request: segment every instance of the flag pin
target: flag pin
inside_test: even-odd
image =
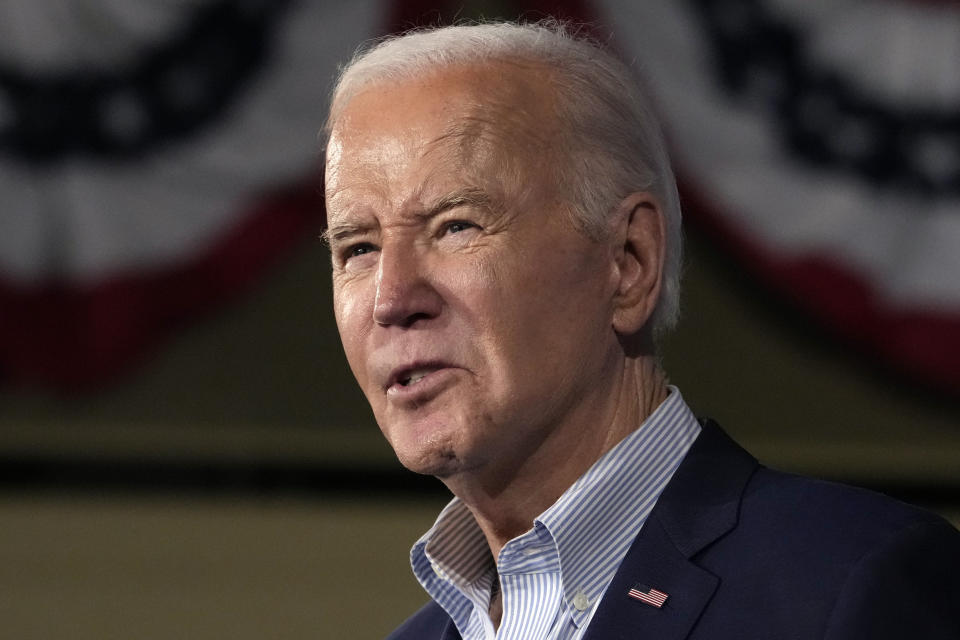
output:
[[[628,592],[628,596],[660,609],[668,598],[668,594],[643,584],[638,583],[631,588]]]

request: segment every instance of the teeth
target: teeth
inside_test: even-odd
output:
[[[400,380],[400,384],[403,386],[408,386],[414,384],[427,375],[430,371],[425,369],[423,370],[416,370],[412,372],[407,376]]]

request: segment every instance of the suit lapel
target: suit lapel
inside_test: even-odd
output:
[[[686,637],[716,588],[719,579],[698,567],[677,551],[658,522],[648,520],[642,535],[638,537],[608,588],[588,629],[584,640],[630,639],[643,638],[662,640],[679,640]],[[669,595],[660,609],[630,597],[627,592],[637,583],[642,583]]]
[[[441,636],[441,640],[462,640],[460,635],[452,619],[449,619],[447,624]]]
[[[714,423],[707,423],[664,491],[612,580],[585,635],[584,640],[633,639],[681,640],[687,637],[718,586],[719,579],[696,564],[692,557],[736,525],[742,493],[751,475],[758,467],[757,461],[738,446]],[[668,594],[666,602],[659,608],[628,596],[628,591],[638,582]]]

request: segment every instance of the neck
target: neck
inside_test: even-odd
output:
[[[497,559],[502,548],[507,542],[532,528],[535,518],[557,501],[561,495],[603,455],[640,426],[667,396],[666,378],[652,355],[626,359],[607,384],[597,385],[597,398],[579,404],[574,415],[551,431],[540,447],[517,468],[504,473],[504,469],[485,469],[444,479],[445,484],[470,509],[486,538],[493,558]]]

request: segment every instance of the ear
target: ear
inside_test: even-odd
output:
[[[647,324],[659,298],[663,270],[666,238],[665,222],[660,204],[656,197],[646,192],[638,192],[629,195],[619,204],[614,219],[613,237],[617,244],[613,248],[615,252],[617,287],[613,303],[612,327],[620,335],[626,337],[639,333]]]

